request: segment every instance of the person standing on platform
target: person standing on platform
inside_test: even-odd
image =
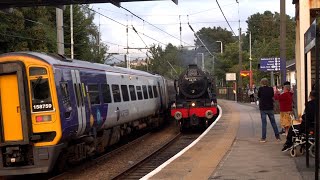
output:
[[[291,123],[292,119],[291,117],[294,116],[293,113],[292,109],[293,105],[293,99],[292,101],[293,93],[289,90],[291,89],[290,85],[284,85],[283,88],[283,93],[279,94],[281,93],[277,90],[275,94],[275,100],[277,100],[279,101],[280,111],[280,122],[282,129],[283,127],[286,135],[287,135],[292,122]]]
[[[274,93],[273,88],[269,86],[268,85],[268,79],[266,78],[264,78],[260,80],[261,86],[258,91],[259,102],[259,106],[262,124],[262,136],[260,140],[260,142],[266,142],[267,125],[266,116],[268,115],[270,122],[273,128],[274,134],[277,140],[280,141],[281,141],[279,134],[278,128],[276,122],[275,122],[273,101]]]
[[[255,103],[254,92],[254,91],[251,87],[248,91],[248,95],[250,99],[251,104],[254,104]]]

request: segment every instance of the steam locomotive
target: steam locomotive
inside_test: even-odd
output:
[[[175,102],[171,106],[171,116],[178,121],[180,127],[180,131],[193,127],[202,127],[206,128],[209,124],[213,122],[215,116],[217,116],[217,101],[216,96],[214,92],[214,83],[213,78],[209,76],[209,74],[203,71],[194,64],[188,65],[188,68],[180,75],[178,80],[175,80],[174,86],[176,91],[176,98]]]

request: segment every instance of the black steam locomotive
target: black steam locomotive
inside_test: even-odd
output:
[[[180,75],[179,79],[175,81],[176,98],[175,102],[171,105],[171,116],[175,118],[179,123],[181,132],[182,131],[187,128],[195,126],[199,127],[207,127],[214,119],[217,114],[217,100],[214,91],[214,82],[212,77],[207,73],[198,68],[197,65],[192,64],[188,66],[187,70]]]

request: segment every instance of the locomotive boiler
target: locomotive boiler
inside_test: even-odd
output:
[[[171,110],[171,115],[176,121],[177,119],[181,131],[191,127],[202,127],[206,128],[209,124],[213,122],[215,116],[217,116],[217,100],[214,91],[214,82],[212,77],[208,73],[203,71],[196,65],[192,64],[180,75],[178,80],[175,80],[176,99],[174,103],[172,103]]]

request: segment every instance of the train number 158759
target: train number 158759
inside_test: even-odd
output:
[[[50,103],[43,103],[39,104],[33,104],[33,111],[37,111],[52,110],[53,109],[53,105]]]

